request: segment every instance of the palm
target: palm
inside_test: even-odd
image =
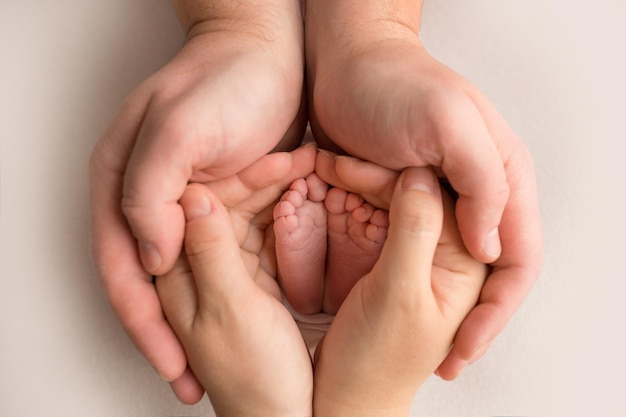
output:
[[[328,68],[318,69],[314,79],[311,122],[317,137],[332,149],[333,142],[348,153],[393,169],[400,169],[409,166],[434,166],[439,175],[447,178],[459,196],[456,206],[456,216],[465,246],[475,258],[494,266],[483,290],[479,305],[470,313],[460,329],[453,348],[438,373],[445,378],[454,378],[465,364],[481,356],[518,307],[536,279],[541,263],[541,231],[532,158],[527,148],[485,96],[473,85],[431,57],[424,49],[415,35],[411,34],[403,39],[385,40],[360,47],[360,51]]]
[[[193,169],[192,178],[196,180],[210,180],[234,174],[252,163],[277,145],[286,134],[291,135],[290,142],[296,141],[305,121],[299,111],[301,96],[300,79],[285,76],[285,70],[277,70],[281,65],[274,56],[263,52],[263,48],[256,39],[244,39],[234,44],[219,34],[205,34],[191,40],[176,58],[145,83],[140,90],[149,90],[151,94],[142,135],[166,141],[175,139],[177,143],[167,149],[171,152],[182,152],[177,161],[189,161]],[[293,123],[297,128],[289,131]]]
[[[298,328],[290,314],[280,301],[280,290],[274,278],[276,274],[273,238],[265,234],[272,219],[273,205],[296,178],[305,176],[313,170],[314,148],[306,147],[289,154],[275,154],[266,156],[239,174],[206,184],[220,199],[227,208],[245,265],[251,278],[257,285],[251,286],[238,304],[241,309],[236,316],[236,320],[255,324],[246,327],[247,333],[243,335],[232,334],[236,324],[219,327],[226,331],[219,335],[206,335],[211,339],[227,340],[235,338],[231,345],[233,357],[247,358],[250,371],[244,376],[252,386],[262,387],[269,391],[261,394],[259,398],[271,398],[276,396],[276,387],[282,385],[286,399],[312,386],[312,379],[305,376],[311,374],[311,361]],[[271,363],[271,373],[266,371]]]
[[[415,39],[384,41],[359,54],[357,58],[341,64],[327,76],[321,76],[316,80],[314,101],[321,103],[313,108],[314,124],[318,129],[318,135],[334,142],[347,153],[392,169],[399,169],[409,166],[441,166],[443,153],[442,141],[448,139],[455,126],[463,125],[465,130],[479,122],[480,114],[463,89],[470,85],[456,73],[434,60]],[[471,124],[460,122],[459,117],[471,118]]]
[[[281,403],[288,398],[297,403],[306,402],[313,385],[311,360],[298,328],[292,317],[281,303],[259,286],[252,285],[242,290],[232,300],[234,311],[229,308],[223,309],[216,316],[215,311],[207,311],[200,307],[193,321],[193,326],[203,331],[197,331],[193,345],[203,347],[198,351],[191,350],[187,352],[191,367],[197,375],[209,375],[209,378],[199,378],[207,392],[218,393],[223,389],[221,378],[215,376],[226,376],[232,386],[247,387],[246,402],[253,404],[269,404],[268,410],[274,409],[274,403]],[[219,403],[221,398],[232,398],[232,396],[218,394],[211,398],[216,409],[226,409],[232,405]],[[248,410],[250,416],[263,410]]]
[[[450,197],[444,194],[444,218],[443,225],[433,260],[429,287],[427,292],[420,293],[415,301],[422,313],[417,316],[424,320],[419,323],[410,323],[399,324],[406,329],[432,329],[437,332],[448,327],[451,342],[455,331],[460,323],[475,303],[487,272],[486,266],[472,258],[466,250],[460,237],[454,216],[454,205]],[[382,310],[388,311],[389,307],[386,303],[390,301],[395,304],[395,299],[385,300],[380,295],[388,293],[379,288],[384,278],[379,277],[380,273],[375,267],[373,271],[364,276],[355,286],[344,302],[331,327],[334,331],[331,337],[327,337],[323,345],[324,349],[331,350],[332,343],[327,342],[334,339],[347,346],[352,338],[350,328],[359,329],[374,329],[378,326],[389,326],[389,322],[381,323],[377,322],[378,318],[385,317]],[[389,207],[388,196],[382,196],[382,203],[385,209]],[[399,318],[398,324],[416,314],[406,314]],[[397,178],[398,174],[388,171],[389,178]],[[389,179],[382,177],[379,185],[386,183]],[[376,188],[378,184],[372,184],[372,189]]]
[[[273,241],[265,237],[265,230],[272,219],[272,206],[293,180],[306,175],[313,171],[316,150],[308,145],[293,152],[267,155],[240,173],[204,185],[212,191],[215,199],[222,202],[225,220],[220,220],[221,236],[231,236],[210,250],[204,250],[201,262],[193,255],[196,242],[206,245],[202,238],[207,231],[195,229],[188,223],[186,242],[187,257],[181,258],[172,272],[157,281],[163,307],[171,324],[185,347],[190,365],[204,387],[212,396],[216,410],[233,410],[232,398],[237,394],[246,396],[246,402],[235,406],[246,415],[270,415],[288,401],[296,406],[310,403],[313,382],[310,357],[296,323],[281,302],[278,287],[274,279]],[[224,259],[229,259],[224,270],[197,270],[202,265],[224,265]],[[245,394],[229,392],[230,387],[245,387]],[[247,410],[247,404],[256,405],[261,404],[268,409]]]
[[[357,282],[342,305],[319,349],[316,361],[316,381],[330,382],[330,388],[323,387],[322,395],[329,395],[327,391],[347,386],[346,396],[368,393],[365,397],[374,397],[379,390],[393,391],[394,398],[388,398],[389,403],[403,403],[412,398],[416,389],[445,358],[460,324],[476,302],[487,273],[487,267],[473,258],[465,249],[457,228],[452,200],[444,192],[443,201],[443,220],[433,212],[422,212],[423,216],[436,216],[441,228],[437,232],[430,230],[412,234],[413,239],[430,235],[435,243],[433,259],[426,253],[417,253],[398,244],[391,234],[399,215],[390,212],[390,237],[395,245],[388,248],[389,240],[385,244],[381,258],[370,272]],[[318,175],[335,185],[375,197],[381,208],[389,208],[391,197],[389,184],[395,183],[399,174],[352,158],[335,159],[322,155],[318,159]],[[421,264],[427,263],[427,271],[417,267]],[[360,384],[350,383],[358,375]],[[406,359],[398,363],[396,356]],[[428,256],[425,260],[416,256]]]
[[[295,179],[305,177],[313,171],[315,162],[315,149],[309,145],[290,153],[278,153],[264,156],[248,168],[235,175],[215,181],[205,183],[220,199],[228,211],[241,252],[249,273],[260,287],[277,299],[281,299],[279,287],[275,279],[276,271],[274,241],[270,225],[273,220],[272,212],[275,203]]]

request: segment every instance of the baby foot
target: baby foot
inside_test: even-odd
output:
[[[275,244],[277,261],[277,277],[286,298],[293,309],[302,314],[312,314],[320,312],[322,304],[324,287],[324,273],[327,248],[327,216],[323,201],[326,196],[328,186],[315,174],[311,174],[305,179],[299,179],[293,182],[274,209],[274,232],[276,240]]]
[[[386,238],[389,221],[387,211],[376,209],[365,201],[359,196],[338,188],[334,188],[328,191],[324,204],[328,213],[328,246],[326,266],[325,294],[323,302],[323,310],[328,313],[335,314],[354,285],[359,279],[370,271],[379,257],[384,242]]]

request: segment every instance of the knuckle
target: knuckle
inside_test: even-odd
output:
[[[121,205],[122,211],[125,217],[132,222],[139,220],[143,217],[144,206],[141,202],[141,197],[139,193],[133,192],[129,192],[124,194],[121,200]]]
[[[423,199],[415,204],[408,205],[396,216],[395,216],[400,226],[405,232],[423,237],[431,237],[435,234],[438,238],[442,225],[442,209],[435,204],[434,200],[430,199]]]
[[[210,236],[204,231],[196,231],[188,230],[185,242],[185,252],[190,262],[196,264],[199,262],[211,264],[214,261],[225,258],[227,249],[222,243],[219,236],[214,237]]]

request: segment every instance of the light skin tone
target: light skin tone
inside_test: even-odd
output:
[[[293,181],[314,171],[315,147],[307,146],[290,153],[280,153],[266,156],[239,174],[206,184],[193,184],[188,186],[181,200],[186,218],[185,254],[170,272],[157,278],[156,286],[167,318],[184,346],[191,368],[208,394],[218,416],[311,416],[313,388],[311,359],[296,323],[282,303],[279,287],[275,279],[276,271],[273,239],[271,233],[272,207]]]
[[[339,188],[328,189],[328,185],[314,173],[305,178],[296,180],[274,208],[274,230],[277,262],[277,279],[286,298],[292,308],[300,314],[313,314],[322,312],[334,315],[356,282],[372,269],[379,256],[387,233],[388,215],[386,211],[376,209],[357,194],[347,192]]]
[[[180,259],[172,271],[157,279],[157,287],[167,316],[186,349],[192,369],[207,390],[218,415],[239,416],[273,415],[406,416],[415,392],[446,355],[460,321],[476,302],[487,268],[467,254],[456,227],[450,198],[443,197],[438,184],[430,169],[409,169],[402,176],[361,161],[350,160],[356,174],[373,175],[379,180],[369,183],[363,193],[390,207],[389,234],[380,257],[373,269],[356,284],[346,299],[317,352],[314,373],[306,348],[290,315],[276,297],[273,287],[262,283],[272,268],[257,238],[271,211],[259,208],[277,194],[277,188],[258,181],[253,165],[245,175],[203,185],[195,184],[188,187],[181,201],[187,220],[185,247],[186,257]],[[358,185],[340,175],[334,156],[320,155],[319,174],[351,189]],[[384,193],[377,192],[390,182],[396,185]],[[253,207],[261,211],[254,216],[249,210]],[[266,168],[275,162],[267,160],[262,162]]]
[[[447,193],[442,193],[438,182],[430,168],[408,168],[401,174],[354,158],[336,157],[332,154],[319,153],[315,169],[320,177],[331,184],[360,194],[376,206],[389,209],[389,231],[379,259],[370,272],[357,282],[343,303],[328,332],[316,353],[314,405],[317,415],[350,416],[407,416],[416,391],[444,359],[451,348],[457,328],[475,304],[488,271],[486,266],[473,258],[464,247],[453,213],[454,206]]]
[[[172,382],[172,387],[181,401],[191,404],[200,398],[202,390],[190,373],[186,372],[186,358],[181,345],[163,316],[151,276],[170,270],[180,253],[184,231],[184,216],[179,201],[189,181],[206,181],[235,174],[273,149],[292,149],[300,143],[306,120],[302,99],[303,77],[302,13],[299,0],[249,0],[236,2],[214,1],[172,1],[188,36],[185,45],[173,60],[133,91],[117,116],[94,150],[90,164],[92,228],[92,251],[98,273],[114,310],[135,344],[163,378]]]
[[[402,169],[408,166],[434,166],[440,176],[445,176],[460,195],[456,206],[456,216],[464,243],[474,257],[494,267],[482,291],[479,303],[465,320],[456,337],[454,347],[437,371],[445,379],[454,379],[464,366],[480,357],[516,311],[537,278],[542,261],[542,239],[532,160],[524,144],[513,132],[490,102],[472,84],[433,58],[424,48],[419,38],[422,2],[413,0],[319,0],[307,2],[305,33],[309,115],[314,134],[321,147],[341,149],[347,153],[392,169]]]
[[[179,255],[184,233],[184,213],[179,201],[189,180],[206,181],[228,177],[244,169],[272,149],[291,149],[299,143],[306,120],[302,99],[304,56],[303,40],[306,36],[306,62],[309,115],[316,138],[324,148],[338,149],[396,170],[411,166],[434,166],[438,174],[447,177],[460,196],[455,210],[462,238],[471,255],[494,266],[477,305],[467,317],[456,336],[454,347],[437,371],[445,379],[454,379],[465,365],[482,355],[522,302],[537,277],[541,262],[542,242],[533,168],[529,152],[486,98],[472,84],[432,58],[418,39],[422,1],[320,0],[308,1],[304,32],[299,0],[245,0],[234,3],[226,0],[178,1],[173,3],[189,39],[179,54],[167,65],[137,88],[131,95],[93,153],[90,166],[92,217],[92,250],[97,270],[114,310],[138,348],[174,390],[181,402],[197,402],[203,390],[186,367],[185,352],[163,316],[150,276],[170,270]]]

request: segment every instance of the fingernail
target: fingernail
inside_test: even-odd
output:
[[[146,242],[139,242],[139,249],[141,261],[145,269],[149,272],[153,271],[160,267],[162,259],[159,253],[154,244]]]
[[[166,382],[170,383],[173,381],[169,378],[168,378],[163,374],[156,368],[153,368],[162,380]]]
[[[338,154],[329,150],[321,148],[318,147],[317,149],[318,153],[320,153],[329,157],[330,158],[334,158],[338,156]]]
[[[485,343],[479,348],[474,351],[471,357],[467,363],[472,364],[482,357],[490,346],[490,343]]]
[[[431,170],[427,168],[406,168],[403,174],[402,188],[406,190],[413,190],[425,192],[431,194],[434,192],[435,182],[435,178]]]
[[[500,257],[501,251],[501,245],[499,237],[499,231],[497,227],[490,231],[487,235],[483,244],[483,248],[482,249],[485,254],[486,255],[494,260]]]
[[[185,208],[185,214],[187,221],[189,221],[206,216],[211,212],[211,202],[207,195],[201,195],[191,204]]]

